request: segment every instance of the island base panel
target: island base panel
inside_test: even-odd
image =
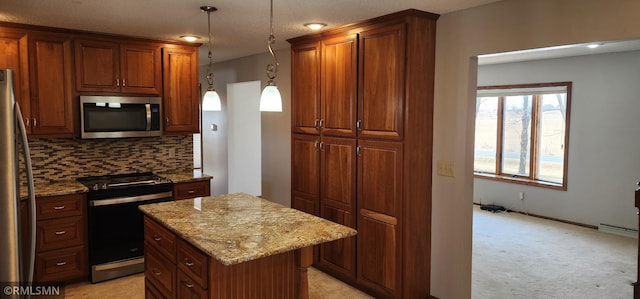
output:
[[[307,269],[312,263],[313,246],[297,250],[283,253],[229,266],[225,266],[214,259],[210,258],[210,298],[238,298],[249,299],[253,298],[276,299],[308,299]]]

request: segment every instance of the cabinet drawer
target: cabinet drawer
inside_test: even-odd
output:
[[[193,281],[205,289],[207,288],[208,274],[208,269],[207,256],[199,250],[181,239],[178,241],[178,248],[177,259],[178,269],[182,271],[187,275],[190,276]]]
[[[176,276],[176,268],[174,264],[156,250],[154,246],[145,246],[145,276],[162,294],[166,294],[170,298],[175,298],[176,290],[175,286]],[[149,245],[146,241],[144,245]]]
[[[206,289],[202,288],[197,282],[196,284],[191,277],[181,270],[178,270],[177,280],[178,290],[178,299],[187,298],[193,299],[198,298],[204,299],[209,297]]]
[[[174,185],[174,200],[186,199],[198,197],[209,196],[210,194],[210,185],[209,181],[195,181],[197,182],[178,183]]]
[[[84,223],[83,218],[79,216],[47,220],[37,221],[36,228],[37,239],[36,244],[36,250],[40,252],[48,250],[82,245],[84,241]]]
[[[39,220],[51,219],[72,216],[80,216],[84,214],[85,194],[71,194],[73,195],[68,195],[45,197],[38,198],[36,201],[36,218]]]
[[[148,278],[145,278],[145,299],[169,299],[168,295],[164,294],[161,293],[153,284]]]
[[[148,245],[153,246],[155,250],[161,253],[173,263],[175,262],[176,250],[176,242],[177,242],[175,234],[174,234],[151,219],[145,216],[144,221],[144,232],[145,246],[145,250],[147,250]]]
[[[49,251],[36,254],[35,267],[35,280],[40,282],[47,281],[62,281],[73,280],[81,278],[86,278],[88,268],[86,258],[86,251],[84,246],[74,247]]]

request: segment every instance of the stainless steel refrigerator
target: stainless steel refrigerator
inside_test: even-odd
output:
[[[32,281],[35,257],[35,197],[33,185],[33,178],[27,137],[19,106],[16,102],[13,91],[13,72],[9,69],[0,69],[0,283],[30,285]],[[21,227],[20,192],[21,185],[26,185],[29,195],[27,200],[28,210],[28,227]],[[26,182],[20,182],[20,166],[24,165],[24,172],[26,176]],[[29,229],[28,240],[22,240],[22,229]],[[22,153],[24,159],[18,159]],[[23,248],[22,244],[27,244]],[[13,298],[18,296],[9,296]]]

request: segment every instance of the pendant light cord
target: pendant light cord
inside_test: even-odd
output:
[[[268,40],[268,49],[273,59],[273,63],[268,64],[266,68],[266,73],[269,80],[266,85],[275,85],[274,79],[276,78],[279,64],[277,58],[273,49],[273,45],[275,44],[276,39],[273,33],[273,0],[270,0],[270,34]]]

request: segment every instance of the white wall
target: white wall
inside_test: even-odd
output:
[[[216,63],[212,67],[215,76],[214,85],[222,99],[222,112],[204,112],[203,156],[204,172],[213,176],[211,194],[222,194],[227,193],[228,145],[228,138],[227,97],[226,84],[258,80],[262,82],[261,90],[266,83],[267,78],[265,72],[266,65],[270,62],[271,56],[265,53],[239,59]],[[280,65],[276,82],[283,101],[283,112],[261,112],[262,140],[262,197],[290,207],[290,175],[291,171],[290,154],[291,111],[290,106],[290,48],[275,51]],[[206,72],[207,66],[200,66],[200,73],[202,88],[206,90]],[[213,132],[208,129],[211,123],[218,124],[218,132]]]
[[[640,99],[640,51],[617,53],[483,66],[478,68],[478,85],[496,85],[569,81],[573,81],[570,112],[570,130],[567,192],[479,179],[474,179],[474,202],[499,204],[514,210],[525,208],[527,212],[596,226],[601,223],[630,228],[638,228],[638,217],[633,207],[635,184],[640,178],[640,138],[636,137],[640,126]],[[524,204],[517,198],[520,191],[525,193]]]
[[[640,9],[640,0],[507,0],[487,5],[442,15],[438,21],[436,39],[435,103],[434,128],[434,161],[447,160],[455,162],[455,178],[437,176],[434,168],[433,175],[432,257],[431,282],[432,294],[441,299],[470,298],[471,287],[472,210],[473,188],[473,160],[476,72],[476,55],[575,43],[636,38],[640,37],[640,18],[636,17]],[[580,146],[572,143],[573,148]]]

